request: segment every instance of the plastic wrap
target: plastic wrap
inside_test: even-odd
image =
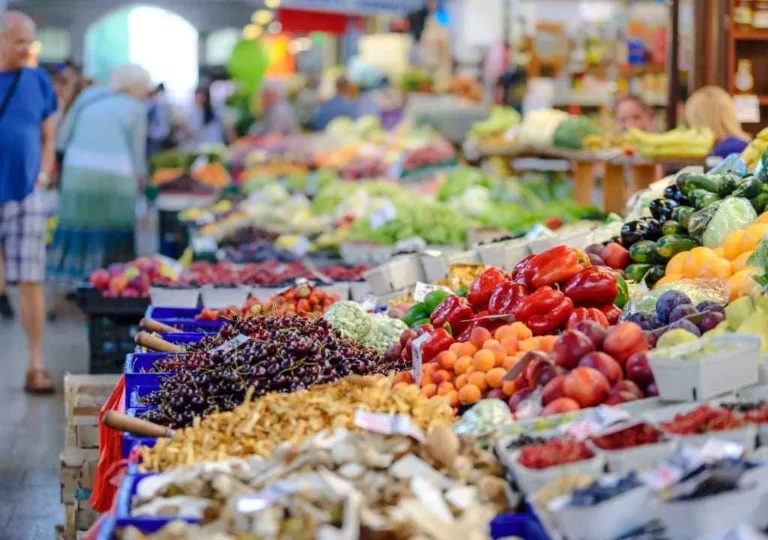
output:
[[[454,425],[454,431],[460,435],[466,435],[474,437],[480,437],[492,433],[499,427],[505,424],[512,422],[513,418],[508,406],[505,402],[497,399],[484,399],[463,414],[460,421]]]
[[[656,303],[663,293],[670,290],[678,291],[687,295],[692,301],[694,305],[707,301],[723,304],[727,303],[729,298],[729,292],[727,280],[719,279],[684,279],[660,286],[650,291],[639,291],[631,297],[622,314],[622,320],[626,318],[636,312],[655,313]]]
[[[747,165],[741,158],[740,154],[733,153],[729,155],[707,173],[708,175],[727,174],[733,174],[741,176],[747,176],[749,172]]]
[[[743,198],[735,197],[726,199],[719,203],[717,208],[711,218],[702,235],[702,241],[703,245],[713,249],[722,245],[726,236],[732,232],[745,229],[749,225],[758,217],[749,200]],[[690,217],[692,221],[695,215]]]

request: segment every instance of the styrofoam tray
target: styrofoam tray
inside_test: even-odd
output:
[[[366,282],[370,287],[374,295],[382,295],[397,290],[412,286],[424,279],[424,273],[418,255],[404,255],[399,256],[388,262],[378,266],[365,272],[363,276]]]
[[[153,306],[172,308],[197,308],[200,294],[200,288],[178,288],[150,287],[150,295]]]
[[[507,270],[513,267],[521,260],[531,253],[528,243],[523,237],[519,239],[510,240],[484,245],[480,245],[475,248],[480,260],[484,264],[500,268]]]
[[[245,304],[250,292],[250,288],[245,286],[220,288],[221,287],[205,286],[201,291],[202,304],[205,308],[212,309],[223,309],[235,306],[239,309]]]
[[[678,439],[680,444],[695,447],[703,447],[710,439],[715,439],[733,442],[742,446],[745,452],[753,451],[757,446],[757,425],[753,424],[749,424],[739,429],[710,432],[705,434],[689,435],[683,436],[669,433],[669,435]]]
[[[501,463],[509,469],[512,469],[512,462],[516,459],[519,448],[511,450],[507,448],[507,444],[518,439],[524,435],[546,439],[551,439],[559,437],[560,433],[555,429],[543,431],[507,434],[497,438],[495,444],[495,453]]]
[[[657,506],[657,513],[664,525],[671,540],[694,540],[701,536],[726,529],[739,524],[750,524],[755,523],[762,500],[762,492],[757,488],[752,488],[728,492],[721,494],[689,501],[672,501],[668,502],[660,501]]]
[[[607,468],[610,473],[624,474],[633,471],[640,471],[654,467],[663,460],[673,455],[677,448],[677,441],[674,437],[667,440],[663,440],[657,443],[639,446],[625,449],[613,450],[607,450],[599,447],[591,441],[588,443],[593,447],[595,452],[602,453],[605,457]]]
[[[550,237],[543,237],[528,241],[528,247],[533,254],[537,254],[560,245],[583,249],[592,243],[592,227],[577,227],[556,234]]]
[[[451,264],[463,263],[476,264],[480,261],[476,251],[464,251],[462,252],[447,254],[442,254],[438,256],[428,255],[423,255],[421,261],[424,269],[424,273],[426,281],[431,283],[441,279],[447,276],[450,270]]]
[[[340,245],[340,254],[345,264],[350,265],[366,264],[371,262],[370,257],[371,250],[369,244],[346,242]]]
[[[760,359],[760,338],[755,336],[733,334],[714,337],[683,344],[670,348],[649,353],[648,358],[662,399],[686,401],[702,401],[757,384]],[[685,359],[685,355],[694,355],[709,343],[721,346],[721,351],[716,354]]]
[[[516,481],[521,491],[527,495],[531,495],[549,483],[556,480],[559,476],[569,473],[582,473],[591,475],[597,477],[604,473],[605,466],[605,457],[600,453],[596,453],[594,457],[592,458],[560,466],[552,467],[545,469],[530,469],[520,464],[518,458],[520,452],[519,450],[510,455],[510,465]]]
[[[568,540],[614,540],[644,525],[651,520],[647,512],[637,510],[646,508],[652,500],[652,492],[646,486],[640,486],[591,507],[581,507],[565,506],[550,509],[558,524],[560,530],[566,532]]]

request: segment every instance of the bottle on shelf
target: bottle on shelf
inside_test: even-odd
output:
[[[738,94],[747,95],[754,93],[754,79],[752,67],[752,61],[748,59],[739,59],[738,61],[737,68],[734,80],[734,84]]]
[[[734,30],[738,32],[750,32],[753,28],[754,12],[753,8],[754,0],[737,0],[734,7],[733,18],[733,22]]]
[[[758,0],[754,2],[752,25],[754,29],[762,31],[768,30],[768,0]]]

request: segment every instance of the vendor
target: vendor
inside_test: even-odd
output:
[[[685,118],[688,125],[693,128],[707,128],[711,130],[715,137],[716,142],[711,154],[715,156],[724,157],[734,153],[741,153],[748,145],[751,138],[742,128],[741,124],[737,117],[735,105],[730,95],[724,89],[714,86],[708,86],[695,91],[685,104]]]
[[[346,77],[341,76],[336,80],[336,95],[332,98],[319,106],[313,115],[312,124],[313,129],[320,131],[325,129],[328,124],[337,117],[348,117],[356,120],[359,115],[357,105],[353,99],[354,90],[353,87]]]
[[[639,97],[632,95],[628,95],[618,99],[615,108],[616,120],[622,131],[632,128],[641,130],[647,132],[653,131],[653,113],[651,108]]]

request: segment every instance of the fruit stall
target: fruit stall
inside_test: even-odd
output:
[[[243,184],[247,195],[183,213],[194,243],[182,259],[146,258],[92,273],[81,292],[83,306],[135,303],[134,337],[115,356],[122,377],[100,415],[100,456],[91,503],[103,516],[91,533],[98,538],[495,538],[612,540],[618,538],[748,538],[767,530],[765,475],[768,471],[768,299],[768,156],[751,148],[708,171],[687,169],[646,185],[619,214],[605,215],[570,201],[573,186],[561,177],[498,177],[471,167],[461,167],[414,186],[373,180],[347,180],[327,170],[309,182],[287,178]],[[582,122],[556,138],[585,137]],[[694,140],[675,155],[692,157],[702,144]],[[479,134],[510,129],[503,117],[500,125],[474,129]]]

